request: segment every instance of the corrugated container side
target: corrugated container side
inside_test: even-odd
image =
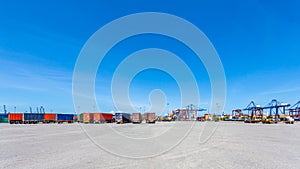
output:
[[[142,119],[142,117],[141,113],[132,113],[132,122],[135,123],[141,123]]]
[[[0,123],[8,123],[8,114],[0,114]]]
[[[56,114],[44,114],[44,121],[47,122],[55,122],[56,120]]]
[[[74,122],[74,115],[72,114],[57,114],[57,122],[59,123],[66,122],[70,123]]]
[[[33,122],[39,122],[44,121],[44,114],[34,113],[24,113],[24,121]]]
[[[93,115],[93,119],[95,123],[100,123],[101,121],[101,113],[94,113]]]
[[[22,123],[23,121],[23,114],[19,113],[10,114],[12,113],[8,114],[8,119],[9,123],[13,124],[14,123]]]
[[[105,113],[101,113],[101,121],[112,122],[113,116],[113,114]]]
[[[155,123],[155,119],[156,117],[155,113],[146,113],[146,118],[145,118],[147,123]]]

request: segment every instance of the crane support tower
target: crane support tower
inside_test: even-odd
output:
[[[290,106],[290,104],[277,101],[278,100],[274,99],[264,107],[262,108],[265,109],[269,109],[269,116],[271,116],[275,115],[275,119],[276,117],[279,118],[279,112],[282,112],[280,113],[285,114],[286,108]]]

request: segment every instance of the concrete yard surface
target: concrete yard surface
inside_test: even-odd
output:
[[[65,168],[69,169],[78,168],[134,168],[138,169],[143,168],[161,168],[165,169],[172,168],[271,168],[283,168],[296,169],[300,167],[300,123],[290,124],[246,124],[242,122],[158,122],[154,124],[80,124],[76,123],[72,124],[22,124],[16,125],[4,124],[0,124],[0,168],[6,169],[21,168],[25,169],[56,168]]]

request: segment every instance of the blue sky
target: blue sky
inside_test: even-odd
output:
[[[158,1],[154,0],[148,1],[141,0],[137,1],[116,0],[104,1],[82,1],[78,2],[70,1],[17,1],[0,1],[0,94],[0,104],[6,104],[8,111],[14,112],[13,106],[17,106],[17,112],[24,112],[29,110],[29,106],[35,107],[43,105],[47,112],[75,112],[72,97],[72,76],[75,63],[81,49],[90,36],[101,27],[113,20],[126,15],[141,12],[161,12],[173,14],[185,19],[194,24],[205,33],[216,49],[223,64],[227,82],[227,94],[225,112],[229,112],[235,108],[244,108],[252,99],[258,104],[265,105],[274,98],[292,104],[300,100],[300,64],[299,60],[300,52],[300,2],[295,0],[286,1],[280,0],[274,2],[253,0],[240,2],[231,0],[227,1]],[[171,38],[155,35],[141,35],[126,39],[112,48],[101,64],[101,70],[97,72],[96,87],[96,93],[101,112],[114,110],[110,94],[110,84],[114,69],[126,56],[135,51],[145,48],[160,48],[171,51],[179,55],[193,71],[199,85],[201,100],[201,107],[208,108],[211,99],[209,78],[203,65],[185,45]],[[147,70],[139,74],[134,78],[130,87],[130,97],[136,107],[149,107],[148,94],[154,89],[158,88],[164,91],[170,104],[169,109],[179,108],[179,92],[175,80],[166,73],[155,70]]]

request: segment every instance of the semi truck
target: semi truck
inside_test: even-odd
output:
[[[131,117],[129,113],[115,113],[115,122],[118,124],[126,123],[130,123],[131,121]]]
[[[145,116],[146,123],[155,123],[156,119],[156,114],[154,113],[146,113],[146,118]]]
[[[142,123],[142,114],[140,113],[132,113],[132,123]]]

